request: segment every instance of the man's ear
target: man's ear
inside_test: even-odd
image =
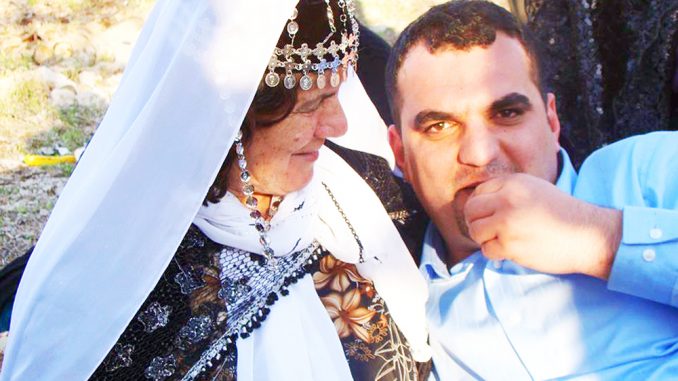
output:
[[[546,114],[548,123],[551,131],[554,136],[556,143],[558,142],[561,129],[559,120],[557,112],[556,100],[556,96],[552,93],[548,93],[547,96]]]
[[[405,157],[403,143],[401,133],[401,131],[393,124],[388,127],[388,138],[390,146],[394,154],[395,159],[397,167],[401,170],[406,181],[407,179],[407,175],[405,169]]]

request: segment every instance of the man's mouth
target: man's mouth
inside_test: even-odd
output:
[[[458,190],[457,190],[456,194],[460,194],[460,193],[466,196],[470,195],[476,188],[478,186],[485,182],[486,180],[480,180],[469,183]]]

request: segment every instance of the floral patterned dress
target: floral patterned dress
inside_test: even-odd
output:
[[[353,374],[356,380],[417,380],[417,370],[406,341],[392,320],[382,298],[377,293],[371,281],[360,276],[355,265],[342,262],[331,255],[321,258],[318,269],[313,275],[316,289],[336,328]]]

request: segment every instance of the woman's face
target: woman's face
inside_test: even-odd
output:
[[[346,119],[337,97],[338,88],[327,87],[323,89],[313,88],[307,91],[298,91],[296,104],[290,115],[280,122],[269,127],[255,128],[251,132],[249,142],[245,144],[245,155],[255,192],[281,196],[300,189],[311,181],[313,174],[313,166],[318,157],[320,149],[328,137],[337,137],[346,133],[347,127]],[[240,180],[240,169],[237,164],[230,166],[228,178],[228,190],[237,195],[242,194],[242,184]]]

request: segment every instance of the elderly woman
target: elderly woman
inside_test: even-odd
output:
[[[388,212],[402,220],[408,213],[378,144],[386,132],[369,115],[376,115],[351,69],[357,62],[358,32],[352,0],[296,1],[288,0],[169,0],[159,2],[145,26],[118,92],[106,116],[59,201],[28,264],[16,300],[1,380],[153,379],[328,380],[417,380],[416,362],[429,360],[424,318],[425,286]],[[325,141],[346,134],[347,121],[338,98],[340,86],[351,130],[343,143],[372,153],[357,152]]]

